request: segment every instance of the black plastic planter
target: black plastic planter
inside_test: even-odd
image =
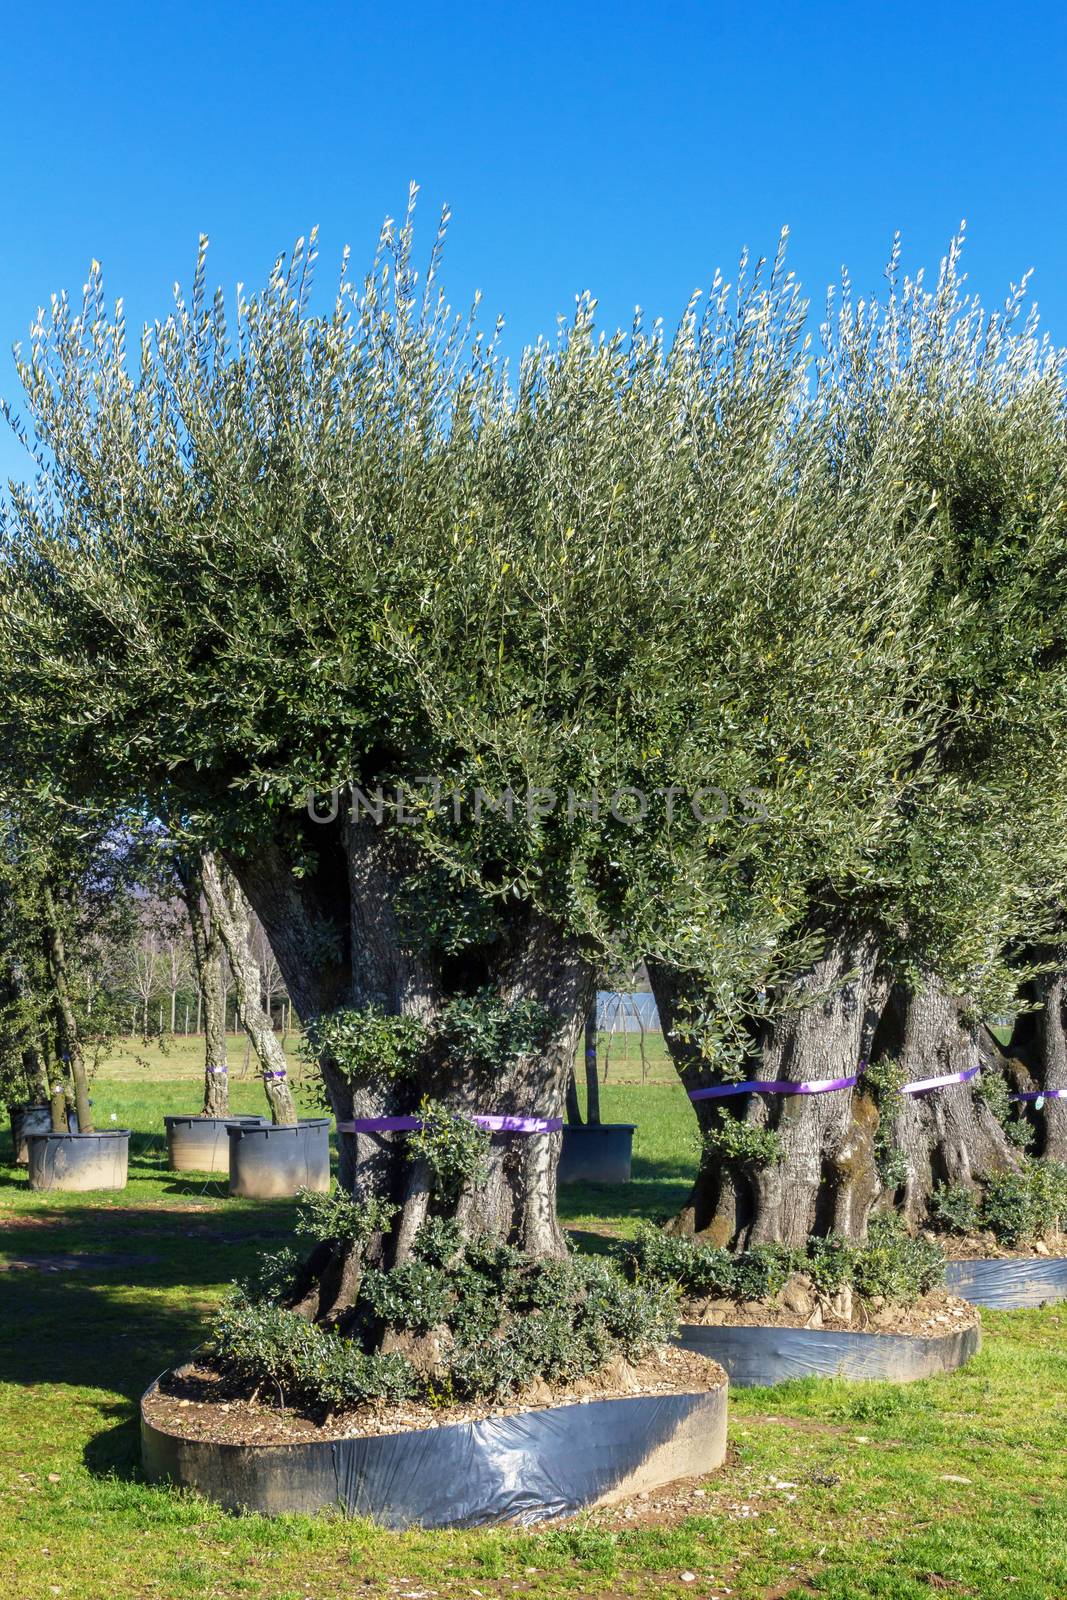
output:
[[[127,1180],[129,1130],[110,1129],[105,1131],[86,1133],[37,1133],[28,1136],[29,1156],[29,1187],[34,1190],[88,1191],[125,1188]]]
[[[229,1173],[229,1142],[226,1128],[233,1123],[254,1126],[266,1125],[267,1119],[260,1116],[249,1116],[217,1118],[190,1116],[166,1115],[164,1119],[168,1146],[168,1163],[170,1170],[180,1172],[212,1172]]]
[[[29,1148],[26,1137],[32,1133],[49,1133],[52,1127],[51,1110],[49,1104],[32,1104],[9,1107],[15,1164],[21,1166],[29,1166]]]
[[[230,1121],[227,1126],[229,1145],[229,1192],[233,1195],[262,1199],[292,1196],[302,1187],[323,1193],[330,1189],[329,1118],[310,1118],[288,1126],[276,1126],[266,1123],[255,1126]]]
[[[374,1437],[353,1437],[284,1445],[236,1445],[188,1439],[158,1429],[141,1416],[142,1465],[148,1479],[196,1489],[228,1509],[270,1514],[311,1513],[330,1508],[371,1519],[389,1529],[481,1526],[506,1522],[529,1524],[635,1494],[684,1477],[709,1473],[723,1463],[726,1443],[727,1384],[713,1390],[594,1401]]]
[[[1000,1259],[970,1259],[951,1261],[947,1264],[946,1283],[951,1293],[978,1306],[1004,1310],[1032,1308],[1067,1299],[1067,1257],[1020,1257]]]
[[[676,1342],[684,1348],[714,1359],[726,1370],[734,1387],[772,1385],[796,1378],[825,1377],[911,1381],[954,1371],[972,1357],[981,1345],[978,1325],[937,1336],[915,1336],[785,1327],[682,1325]]]
[[[578,1183],[617,1184],[630,1182],[632,1166],[632,1144],[635,1125],[621,1124],[592,1124],[580,1125],[566,1124],[563,1129],[561,1153],[556,1182],[561,1185]]]

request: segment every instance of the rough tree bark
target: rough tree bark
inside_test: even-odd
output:
[[[1067,1090],[1067,970],[1052,970],[1041,974],[1030,983],[1028,997],[1035,1009],[1020,1014],[1012,1043],[1021,1050],[1040,1088]],[[1067,1163],[1067,1099],[1047,1099],[1037,1117],[1042,1130],[1040,1154],[1051,1160]]]
[[[870,1211],[880,1187],[874,1155],[877,1108],[861,1085],[819,1094],[746,1095],[693,1102],[702,1139],[702,1153],[693,1189],[671,1231],[704,1235],[712,1242],[740,1249],[763,1241],[800,1245],[809,1235],[835,1232],[854,1240],[864,1239]],[[820,959],[777,993],[774,1018],[754,1040],[744,1078],[796,1082],[853,1076],[867,1051],[885,995],[875,938],[865,929],[829,936]],[[688,986],[685,977],[652,963],[649,973],[672,1059],[688,1091],[716,1082],[697,1049],[674,1032],[685,1015]],[[745,1139],[745,1132],[730,1127],[731,1118],[753,1132],[773,1131],[781,1152],[778,1161],[718,1153]]]
[[[305,1024],[340,1007],[361,1009],[375,1003],[390,1014],[416,1016],[429,1026],[451,996],[490,986],[506,1003],[529,998],[543,1005],[554,1020],[544,1047],[515,1062],[484,1085],[457,1080],[444,1060],[429,1061],[417,1084],[352,1083],[329,1058],[321,1063],[329,1101],[339,1121],[412,1112],[427,1093],[459,1114],[481,1113],[552,1118],[563,1115],[568,1080],[593,991],[594,972],[582,951],[549,921],[523,902],[502,908],[494,941],[458,957],[440,958],[415,949],[401,925],[396,910],[402,878],[412,865],[397,829],[349,819],[331,835],[317,835],[318,870],[298,877],[289,869],[287,853],[276,846],[232,865],[265,928],[291,998]],[[563,1255],[566,1246],[555,1212],[555,1184],[561,1134],[493,1136],[488,1179],[460,1197],[454,1212],[467,1231],[509,1238],[533,1255]],[[427,1174],[408,1161],[401,1134],[340,1134],[340,1181],[358,1197],[390,1197],[402,1207],[392,1243],[402,1255],[431,1204]]]
[[[926,1220],[929,1198],[938,1183],[975,1188],[980,1177],[1018,1167],[1018,1156],[974,1080],[924,1093],[895,1096],[891,1105],[882,1107],[892,1145],[901,1152],[907,1164],[907,1176],[893,1199],[909,1224],[916,1227]],[[950,995],[934,976],[926,974],[922,987],[913,991],[896,984],[891,994],[872,1048],[875,1059],[886,1056],[898,1063],[905,1083],[967,1070],[980,1061],[983,1073],[1003,1072],[1005,1061],[988,1031],[967,1021],[965,1003]]]
[[[205,1026],[205,1063],[203,1113],[204,1117],[221,1118],[229,1114],[229,1088],[222,973],[222,948],[221,937],[204,901],[201,862],[183,860],[178,863],[178,876],[190,923],[194,962]]]
[[[250,948],[250,922],[247,902],[233,874],[210,853],[204,853],[201,864],[202,883],[213,926],[217,929],[228,958],[234,981],[240,1020],[260,1061],[265,1091],[274,1124],[289,1126],[297,1124],[296,1109],[288,1079],[286,1059],[273,1030],[270,1016],[263,1011],[259,968]]]
[[[57,1028],[60,1053],[67,1063],[72,1082],[80,1133],[94,1132],[83,1051],[69,983],[65,943],[51,888],[46,880],[42,890],[42,907],[45,929],[46,956],[55,999]]]

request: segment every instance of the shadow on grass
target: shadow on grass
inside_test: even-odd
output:
[[[139,1411],[135,1410],[131,1416],[129,1403],[115,1403],[99,1407],[101,1419],[112,1418],[112,1425],[103,1428],[89,1439],[82,1452],[83,1463],[93,1477],[113,1477],[125,1482],[144,1482],[140,1456],[140,1430]],[[146,1378],[145,1389],[151,1380]]]
[[[652,1160],[634,1157],[631,1182],[627,1184],[572,1184],[561,1187],[558,1192],[558,1213],[565,1226],[570,1220],[598,1216],[608,1223],[643,1218],[651,1220],[664,1220],[676,1214],[684,1205],[693,1183],[694,1167],[691,1160]]]
[[[9,1214],[0,1241],[8,1266],[0,1272],[0,1383],[84,1386],[122,1393],[132,1402],[157,1373],[181,1358],[203,1338],[211,1308],[222,1286],[252,1269],[260,1246],[273,1244],[290,1236],[291,1203],[279,1200],[255,1207],[196,1212],[140,1207],[46,1206]]]

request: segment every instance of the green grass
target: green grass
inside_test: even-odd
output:
[[[276,1600],[324,1600],[355,1595],[725,1596],[751,1600],[912,1600],[939,1595],[1025,1600],[1067,1597],[1067,1309],[985,1316],[985,1350],[964,1372],[910,1387],[809,1382],[736,1394],[731,1401],[731,1460],[707,1482],[699,1516],[669,1511],[648,1522],[604,1513],[544,1531],[393,1535],[337,1518],[232,1518],[199,1499],[145,1485],[137,1469],[136,1398],[154,1375],[196,1342],[223,1287],[260,1245],[285,1236],[292,1208],[229,1200],[223,1181],[181,1179],[163,1169],[162,1112],[196,1109],[195,1049],[191,1046],[117,1057],[93,1086],[98,1122],[108,1126],[111,1112],[136,1131],[128,1190],[116,1196],[30,1196],[22,1175],[0,1166],[0,1412],[0,1568],[11,1600],[240,1596]],[[634,1184],[628,1190],[564,1190],[560,1208],[579,1235],[627,1230],[638,1216],[669,1210],[684,1194],[693,1151],[680,1092],[666,1084],[628,1086],[608,1081],[604,1117],[638,1123]],[[261,1090],[253,1079],[234,1081],[234,1109],[259,1109]],[[5,1132],[0,1162],[11,1159]]]

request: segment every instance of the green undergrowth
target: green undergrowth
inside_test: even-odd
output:
[[[837,1237],[811,1238],[802,1249],[766,1243],[736,1254],[687,1237],[674,1237],[649,1224],[642,1224],[628,1243],[620,1249],[620,1259],[633,1281],[675,1286],[687,1298],[720,1298],[741,1301],[769,1298],[779,1293],[793,1273],[804,1273],[818,1291],[831,1296],[847,1286],[866,1298],[908,1302],[926,1293],[945,1280],[945,1257],[940,1247],[921,1237],[910,1237],[895,1213],[871,1218],[867,1244],[857,1246]]]

